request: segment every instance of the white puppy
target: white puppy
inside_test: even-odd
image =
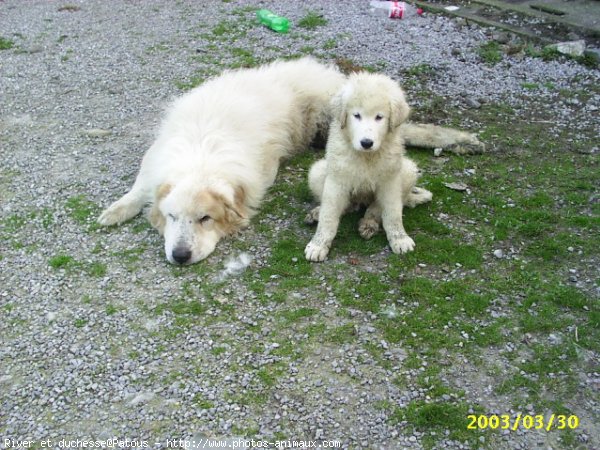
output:
[[[293,61],[273,63],[259,68],[228,72],[201,85],[174,102],[162,124],[158,138],[144,156],[136,181],[129,192],[106,209],[99,218],[99,224],[106,225],[121,223],[138,214],[146,203],[153,203],[149,221],[164,235],[166,256],[169,262],[180,264],[194,263],[207,257],[221,238],[247,225],[264,195],[275,179],[281,159],[296,151],[306,149],[319,129],[328,127],[328,102],[346,78],[336,69],[319,63],[311,57]]]
[[[369,205],[359,227],[362,236],[369,239],[383,223],[393,253],[405,253],[414,249],[414,241],[407,235],[403,225],[403,206],[414,206],[431,200],[432,196],[429,191],[415,186],[418,176],[417,166],[404,155],[404,142],[401,124],[408,118],[409,108],[403,92],[396,82],[386,76],[377,74],[358,73],[350,76],[347,82],[332,101],[333,118],[331,123],[326,150],[326,158],[315,163],[309,172],[309,187],[322,205],[310,214],[308,219],[318,219],[317,231],[305,250],[305,256],[310,261],[323,261],[327,255],[338,228],[340,217],[352,203],[364,203]],[[426,132],[420,135],[427,144],[433,143]],[[439,126],[430,129],[439,132]]]

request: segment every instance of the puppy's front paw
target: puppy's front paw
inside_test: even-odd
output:
[[[394,238],[389,241],[390,246],[393,252],[397,254],[401,254],[409,252],[414,250],[415,244],[412,238],[407,235],[402,236]]]
[[[374,236],[378,232],[380,227],[379,222],[373,219],[363,217],[359,223],[359,233],[361,237],[368,240]]]
[[[305,256],[308,261],[317,262],[321,262],[325,260],[328,254],[329,250],[329,246],[316,244],[312,241],[305,247]]]

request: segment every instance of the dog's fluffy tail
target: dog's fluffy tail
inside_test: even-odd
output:
[[[407,146],[430,148],[440,148],[458,154],[475,154],[482,153],[485,149],[485,145],[479,141],[474,134],[450,128],[427,124],[419,124],[407,122],[401,125],[401,132]]]

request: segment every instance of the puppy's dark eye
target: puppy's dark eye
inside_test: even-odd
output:
[[[353,114],[354,118],[355,118],[359,120],[361,119],[361,115],[359,113],[355,113]]]
[[[375,116],[375,120],[377,121],[381,121],[383,118],[384,117],[380,114],[378,114]]]
[[[177,217],[174,215],[170,213],[166,215],[168,216],[167,217],[172,220],[175,221],[177,220]]]
[[[212,218],[208,215],[206,215],[202,217],[198,219],[197,218],[197,223],[201,224],[205,223]]]

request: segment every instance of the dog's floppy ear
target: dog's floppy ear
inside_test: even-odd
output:
[[[249,213],[246,206],[246,192],[242,186],[237,186],[234,191],[234,200],[233,204],[228,202],[224,202],[230,216],[230,220],[236,224],[241,227],[248,225],[248,217]]]
[[[337,118],[339,120],[341,129],[345,128],[347,119],[347,111],[345,105],[346,101],[345,98],[344,91],[339,91],[332,99],[330,105],[331,113],[333,118]]]
[[[390,131],[392,131],[399,126],[408,119],[410,111],[409,105],[407,103],[403,92],[397,85],[395,90],[393,88],[393,94],[390,98],[390,110],[389,127]]]
[[[158,230],[160,234],[163,234],[166,222],[166,220],[159,208],[159,204],[162,199],[168,195],[172,188],[171,184],[163,183],[157,189],[155,193],[155,198],[149,213],[148,217],[151,224],[154,227]]]
[[[220,193],[214,193],[212,194],[219,202],[222,208],[222,215],[220,220],[217,220],[217,223],[222,232],[226,234],[230,234],[248,225],[249,223],[249,211],[246,205],[246,193],[243,187],[237,186],[234,190],[233,202],[224,195]]]

